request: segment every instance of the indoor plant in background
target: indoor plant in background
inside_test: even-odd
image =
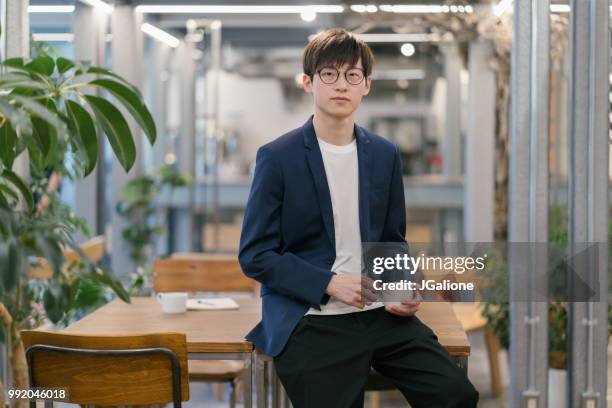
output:
[[[129,181],[125,186],[122,192],[116,209],[119,214],[129,222],[128,226],[122,230],[123,241],[129,246],[130,256],[135,266],[130,287],[130,295],[150,295],[152,278],[151,263],[156,254],[154,249],[165,225],[160,218],[160,210],[156,206],[156,199],[163,190],[168,189],[170,197],[174,188],[185,186],[190,183],[188,176],[182,174],[170,166],[164,166],[154,174],[137,177]]]
[[[560,390],[564,389],[567,367],[567,337],[568,311],[566,299],[558,297],[565,292],[566,272],[564,262],[558,262],[565,252],[568,244],[568,226],[565,208],[556,206],[551,208],[549,224],[549,265],[554,265],[549,275],[549,292],[551,293],[548,307],[549,367],[549,399],[563,398],[565,394]],[[494,262],[484,269],[487,271],[488,290],[487,301],[483,301],[482,315],[487,319],[487,324],[498,336],[501,348],[509,350],[510,344],[510,309],[508,301],[509,295],[509,278],[508,265],[500,256],[491,261]],[[612,305],[608,305],[608,311],[609,335],[612,335]],[[612,243],[612,222],[609,228],[610,239]],[[608,296],[608,290],[602,290],[601,295]],[[560,401],[558,407],[564,404]],[[610,260],[612,269],[612,257]]]
[[[156,131],[154,122],[137,89],[115,74],[103,68],[62,58],[54,59],[44,54],[30,60],[15,58],[1,62],[8,71],[0,75],[0,317],[5,340],[11,340],[11,362],[14,386],[22,389],[28,383],[23,346],[19,334],[21,329],[32,327],[36,311],[31,301],[39,288],[46,317],[54,323],[61,322],[75,305],[75,300],[84,289],[83,282],[111,288],[122,300],[129,301],[128,293],[110,271],[90,262],[73,241],[80,224],[57,198],[54,190],[60,177],[83,178],[95,168],[100,144],[105,135],[124,170],[129,171],[135,160],[136,152],[133,135],[124,116],[112,101],[89,92],[94,88],[101,88],[113,96],[113,100],[122,104],[143,130],[152,144],[156,139]],[[53,278],[33,286],[28,274],[33,259],[44,258],[53,269]],[[14,159],[28,151],[30,177],[23,177],[12,171]],[[82,255],[83,263],[69,271],[65,271],[63,251],[67,247]]]

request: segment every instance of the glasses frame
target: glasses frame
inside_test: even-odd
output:
[[[341,71],[334,67],[323,67],[316,70],[317,73],[322,82],[327,85],[331,85],[336,83],[340,77],[340,73],[343,73],[346,83],[353,85],[359,85],[363,82],[366,77],[366,71],[362,68],[356,67],[350,68],[345,71]],[[324,81],[321,75],[321,71],[327,69],[331,69],[335,70],[337,74],[336,79],[332,82],[328,82],[330,83]],[[353,83],[348,80],[347,73],[352,70],[358,70],[362,72],[362,79],[357,83]]]

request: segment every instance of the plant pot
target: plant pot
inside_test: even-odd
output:
[[[567,388],[566,384],[567,376],[567,369],[561,369],[549,368],[548,373],[548,407],[554,408],[566,406],[566,394]]]

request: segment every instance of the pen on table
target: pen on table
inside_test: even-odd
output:
[[[200,299],[197,299],[197,303],[200,304],[208,305],[213,306],[215,305],[215,303],[208,301]]]

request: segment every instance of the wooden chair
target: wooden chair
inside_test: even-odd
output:
[[[96,236],[85,242],[78,247],[94,262],[99,262],[104,255],[106,246],[106,240],[104,236]],[[39,258],[38,262],[40,266],[30,268],[29,275],[30,279],[50,279],[53,274],[53,270],[47,261],[43,258]],[[81,256],[72,250],[64,250],[64,256],[68,265],[81,260]]]
[[[482,307],[480,302],[474,302],[472,303],[453,303],[452,307],[458,319],[461,323],[466,333],[483,332],[488,356],[491,380],[491,390],[492,394],[495,398],[499,397],[503,393],[503,389],[501,379],[499,359],[499,351],[500,347],[498,337],[491,329],[487,327],[487,319],[482,316],[481,311]]]
[[[77,404],[97,406],[142,405],[173,403],[174,408],[181,407],[181,402],[189,400],[189,385],[187,377],[187,348],[185,335],[180,333],[159,333],[142,335],[110,336],[84,336],[32,330],[21,332],[27,359],[31,387],[60,388],[69,390],[66,402]],[[35,408],[37,403],[31,402],[30,407]]]
[[[238,262],[236,255],[216,254],[206,254],[178,253],[173,255],[168,259],[157,259],[153,265],[153,288],[155,292],[183,291],[188,292],[241,292],[256,293],[257,282],[245,276]]]
[[[257,294],[258,283],[245,276],[242,271],[236,256],[217,254],[204,254],[178,253],[167,259],[157,259],[153,265],[153,288],[155,292],[245,292],[250,295]],[[189,379],[195,381],[222,383],[226,382],[230,384],[230,406],[234,407],[237,399],[236,394],[236,386],[245,369],[244,362],[224,360],[214,361],[196,360],[189,362]],[[217,387],[217,397],[220,398],[221,390]]]

